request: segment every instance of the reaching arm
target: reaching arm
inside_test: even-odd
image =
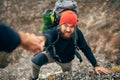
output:
[[[32,52],[38,52],[43,51],[43,49],[45,42],[45,37],[43,36],[37,36],[33,34],[25,33],[21,31],[17,32],[19,33],[21,40],[21,47]]]
[[[98,65],[96,59],[93,54],[90,48],[87,44],[82,33],[80,31],[79,34],[79,43],[78,41],[79,47],[84,53],[87,58],[91,63],[94,67],[95,72],[98,74],[101,72],[105,73],[106,74],[110,74],[111,72],[106,68],[102,67]],[[80,34],[81,34],[81,35],[80,36]]]
[[[33,34],[26,33],[22,31],[16,32],[16,31],[12,29],[8,26],[2,23],[0,23],[0,51],[11,52],[15,49],[20,45],[25,49],[33,52],[38,52],[42,50],[41,47],[40,43],[41,41],[40,42],[41,38],[40,37]]]
[[[0,51],[11,52],[18,46],[20,45],[21,41],[19,34],[15,31],[6,25],[2,23],[0,23]]]

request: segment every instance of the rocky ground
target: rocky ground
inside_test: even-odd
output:
[[[46,80],[53,80],[54,77],[55,79],[56,80],[120,80],[120,73],[112,70],[111,68],[117,65],[120,65],[120,1],[118,0],[76,0],[78,4],[79,12],[79,22],[78,24],[84,35],[93,52],[97,59],[98,63],[102,66],[106,67],[111,70],[112,74],[110,75],[106,75],[102,74],[96,75],[93,70],[93,68],[91,65],[83,55],[83,61],[81,64],[76,57],[72,63],[73,63],[72,72],[61,74],[61,68],[55,63],[50,64],[46,65],[41,68],[40,78],[48,77],[47,78]],[[45,9],[52,9],[56,0],[30,0],[26,1],[18,0],[0,0],[0,22],[3,22],[9,25],[16,30],[22,30],[26,32],[35,33],[36,35],[40,35],[40,28],[42,21],[42,14]],[[31,72],[31,59],[34,54],[34,53],[29,52],[19,48],[14,51],[9,57],[8,61],[3,62],[6,63],[10,63],[6,68],[2,69],[0,69],[0,80],[28,80],[28,78]],[[8,56],[4,57],[8,59]],[[55,75],[53,76],[48,76],[50,75]]]
[[[120,74],[119,72],[115,72],[111,69],[114,64],[111,64],[107,59],[106,61],[105,55],[101,54],[97,54],[95,55],[97,59],[99,64],[102,64],[100,65],[106,67],[113,73],[109,75],[105,75],[101,73],[99,75],[95,74],[92,66],[91,65],[84,56],[82,53],[83,58],[83,62],[81,64],[76,57],[75,59],[74,59],[72,63],[73,63],[72,70],[71,72],[62,73],[60,66],[55,63],[48,64],[43,66],[41,69],[39,77],[40,77],[40,80],[55,80],[53,79],[58,80],[119,80],[120,78]],[[28,55],[24,55],[24,57],[22,56],[19,61],[15,63],[12,65],[10,65],[4,69],[0,70],[0,80],[28,80],[29,77],[31,72],[31,65],[30,58],[31,56],[28,57]],[[23,53],[26,54],[26,52]]]

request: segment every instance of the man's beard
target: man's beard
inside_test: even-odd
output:
[[[73,35],[73,33],[66,32],[62,33],[64,32],[61,32],[61,36],[65,39],[70,39]]]

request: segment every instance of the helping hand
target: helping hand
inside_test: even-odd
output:
[[[45,41],[44,43],[43,40],[40,36],[36,36],[36,35],[22,32],[19,32],[19,34],[21,38],[21,45],[23,48],[32,52],[39,53],[37,52],[43,51],[43,46],[45,45]]]

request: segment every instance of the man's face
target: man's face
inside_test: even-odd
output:
[[[75,27],[71,24],[62,24],[60,27],[60,31],[63,38],[67,39],[71,38],[74,33],[75,29]]]

